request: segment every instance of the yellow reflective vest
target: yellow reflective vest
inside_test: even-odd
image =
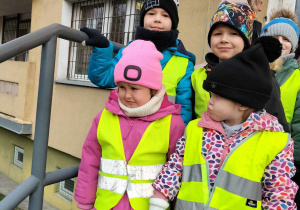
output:
[[[283,106],[287,122],[291,124],[291,123],[293,119],[296,102],[298,92],[300,91],[300,70],[296,69],[293,73],[286,81],[284,84],[280,86],[281,97],[281,101]]]
[[[177,86],[180,81],[184,76],[186,74],[186,70],[188,65],[188,59],[180,56],[173,55],[169,61],[166,65],[163,70],[163,77],[162,84],[164,84],[166,88],[166,92],[168,95],[168,99],[175,104],[176,100],[176,92]]]
[[[149,210],[149,199],[153,194],[154,189],[152,185],[158,173],[162,170],[162,166],[166,163],[166,159],[169,146],[169,137],[171,118],[172,114],[161,119],[154,121],[149,125],[132,156],[128,163],[126,161],[123,145],[119,120],[118,116],[104,109],[100,119],[97,131],[97,137],[102,149],[102,154],[98,179],[98,184],[96,196],[96,200],[93,206],[98,210],[108,210],[114,207],[120,200],[125,192],[127,192],[131,207],[136,210]]]
[[[203,112],[207,110],[208,102],[210,98],[210,93],[203,89],[202,84],[203,86],[203,81],[207,78],[206,69],[204,68],[200,68],[198,69],[197,69],[192,73],[191,78],[192,86],[195,92],[195,106],[194,110],[197,118],[201,118]]]
[[[261,209],[262,195],[262,188],[261,181],[265,169],[274,158],[279,153],[289,144],[290,138],[290,134],[281,132],[269,132],[271,131],[256,132],[250,135],[236,146],[228,155],[224,161],[219,171],[211,192],[209,186],[208,164],[205,159],[201,154],[202,148],[202,136],[203,128],[197,125],[199,119],[189,122],[186,133],[186,143],[183,163],[182,184],[177,199],[175,210],[240,210],[246,210]]]

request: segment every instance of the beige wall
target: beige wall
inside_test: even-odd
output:
[[[31,173],[32,154],[33,148],[33,141],[25,137],[14,133],[4,129],[0,128],[0,165],[0,172],[4,174],[17,183],[21,183],[29,177]],[[79,159],[66,154],[61,152],[54,149],[48,148],[47,155],[47,159],[46,172],[54,171],[60,168],[64,168],[76,165],[80,163]],[[57,194],[58,184],[53,184],[45,187],[44,194],[44,199],[59,209],[67,210],[72,209],[77,209],[75,201],[71,202],[67,201]],[[14,148],[15,145],[24,149],[23,165],[22,169],[17,166],[13,164]]]
[[[19,119],[26,121],[31,121],[33,120],[30,116],[33,110],[30,108],[34,105],[32,104],[33,98],[33,91],[34,83],[33,83],[36,71],[35,63],[25,62],[21,62],[7,61],[0,64],[0,80],[4,81],[8,83],[17,83],[17,92],[16,90],[17,95],[4,93],[0,93],[0,100],[6,103],[0,103],[0,108],[1,112]]]

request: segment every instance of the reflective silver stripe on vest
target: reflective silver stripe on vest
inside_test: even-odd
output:
[[[153,195],[154,189],[152,186],[152,183],[142,183],[137,184],[135,183],[131,183],[131,188],[129,191],[127,188],[127,192],[128,196],[130,199],[135,198],[149,198]]]
[[[108,174],[121,175],[127,175],[126,162],[127,161],[119,160],[115,160],[111,159],[101,158],[100,169],[103,172]]]
[[[128,180],[124,179],[116,178],[111,177],[103,176],[100,174],[99,173],[98,180],[98,188],[111,191],[112,192],[123,195],[125,191],[127,186]]]
[[[220,179],[219,182],[215,185],[227,191],[240,196],[246,198],[253,200],[261,201],[262,199],[262,186],[260,182],[255,182],[238,176],[230,173],[226,171],[222,170],[219,174],[218,176],[222,177],[222,182]]]
[[[189,182],[193,181],[198,182],[202,182],[202,175],[201,168],[201,164],[196,164],[192,165],[184,165],[183,168],[182,178],[182,182]]]
[[[131,180],[152,180],[156,179],[156,178],[158,174],[162,169],[163,168],[163,164],[159,164],[161,165],[145,166],[135,166],[129,165],[127,166],[128,172],[131,178]]]
[[[206,207],[205,206],[203,203],[199,203],[195,202],[182,200],[177,198],[175,209],[176,210],[202,210]],[[200,194],[199,196],[201,196]]]
[[[174,96],[168,95],[168,100],[173,103],[175,104],[176,100],[176,97]]]

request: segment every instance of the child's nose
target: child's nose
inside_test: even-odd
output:
[[[131,96],[131,95],[130,91],[126,91],[125,96],[125,98],[130,98]]]
[[[155,16],[155,21],[156,21],[160,22],[161,18],[161,15],[157,14]]]
[[[221,41],[223,42],[227,42],[228,38],[226,34],[223,34],[221,37]]]

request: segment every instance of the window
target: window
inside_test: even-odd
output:
[[[5,17],[3,19],[3,27],[2,42],[3,44],[17,38],[27,34],[30,32],[30,25],[31,21],[30,19],[22,20],[20,14],[19,14],[15,16]],[[15,57],[10,59],[10,60],[19,61],[28,61],[28,51],[27,51]]]
[[[59,183],[58,190],[58,194],[59,194],[66,199],[71,202],[72,202],[73,194],[74,190],[75,180],[74,178],[60,182]]]
[[[19,166],[17,167],[23,168],[23,164],[24,150],[23,148],[16,146],[14,146],[14,159],[13,161],[14,165]]]
[[[82,27],[87,27],[97,29],[102,34],[106,36],[109,40],[126,45],[130,40],[134,39],[135,28],[139,23],[139,14],[143,0],[91,0],[89,1],[83,1],[73,4],[72,19],[72,28],[79,29]],[[70,45],[69,61],[68,66],[68,79],[87,80],[87,76],[88,68],[92,47],[82,47],[80,43],[76,43],[72,42]]]

